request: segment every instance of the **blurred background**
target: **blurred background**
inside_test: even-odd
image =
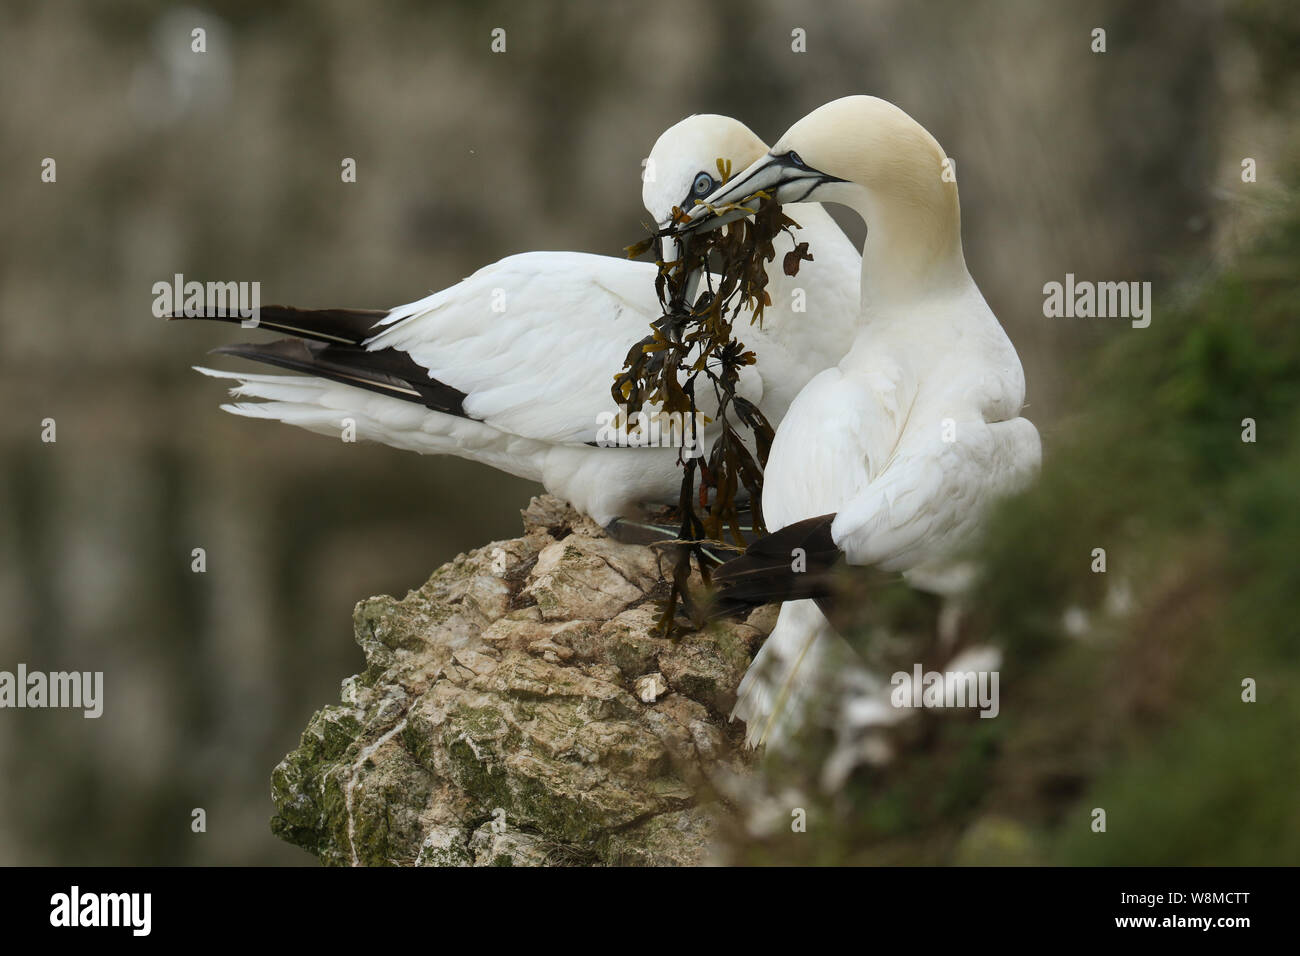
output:
[[[1287,0],[1224,2],[778,2],[774,0],[531,3],[320,2],[179,4],[10,0],[0,7],[0,163],[5,226],[0,248],[0,669],[103,670],[107,707],[98,721],[71,711],[0,711],[0,864],[310,864],[314,859],[270,835],[269,773],[320,705],[337,701],[339,682],[363,664],[350,632],[352,604],[374,593],[403,594],[460,551],[518,532],[518,511],[538,488],[475,465],[337,441],[219,412],[224,387],[189,370],[215,345],[257,334],[154,319],[152,285],[180,273],[199,280],[260,281],[263,303],[384,308],[424,296],[507,254],[541,248],[616,254],[643,235],[640,165],[661,130],[692,112],[734,114],[770,142],[806,111],[843,94],[869,92],[897,102],[931,131],[958,162],[967,264],[1023,356],[1030,408],[1049,455],[1109,385],[1091,375],[1142,333],[1120,321],[1044,319],[1042,284],[1071,272],[1082,279],[1153,281],[1156,328],[1196,282],[1237,260],[1271,219],[1296,156],[1298,14]],[[1259,183],[1241,182],[1242,158],[1256,159]],[[191,549],[206,549],[207,573],[191,573]],[[190,811],[207,810],[207,833],[191,833]],[[357,182],[340,182],[342,158],[357,160]],[[42,419],[56,419],[57,443],[41,442]],[[193,28],[205,29],[207,53],[190,52]],[[40,181],[44,158],[57,161],[57,182]],[[491,52],[492,29],[506,30],[506,52]],[[793,29],[806,30],[806,53],[791,51]],[[1096,27],[1106,29],[1106,53],[1091,51]]]

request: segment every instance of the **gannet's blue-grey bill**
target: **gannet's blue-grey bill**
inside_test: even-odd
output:
[[[792,150],[779,154],[768,154],[756,162],[730,182],[706,198],[688,213],[692,222],[676,227],[672,232],[679,233],[712,229],[758,212],[758,199],[741,204],[759,191],[764,191],[784,204],[804,201],[821,184],[844,181],[810,167]],[[738,208],[714,212],[727,204],[738,204]]]

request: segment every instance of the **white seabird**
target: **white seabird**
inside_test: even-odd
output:
[[[574,252],[534,252],[506,257],[447,289],[389,311],[261,308],[260,326],[297,336],[263,345],[238,345],[216,350],[298,371],[313,377],[238,373],[198,368],[203,374],[239,382],[225,411],[252,418],[273,419],[337,437],[346,418],[355,422],[355,436],[422,453],[457,455],[539,483],[603,525],[635,512],[641,503],[677,502],[681,479],[677,447],[595,447],[591,444],[616,408],[609,389],[629,350],[662,313],[655,292],[654,264]],[[790,207],[813,256],[795,279],[784,275],[780,263],[794,243],[783,234],[768,273],[772,306],[765,309],[762,327],[738,322],[736,334],[757,356],[757,363],[743,371],[738,393],[758,405],[774,427],[809,378],[842,358],[852,341],[857,308],[860,259],[853,245],[821,206]],[[659,227],[668,226],[674,205],[686,209],[721,186],[716,160],[724,159],[740,170],[767,152],[767,146],[743,124],[729,117],[697,114],[673,126],[657,140],[648,162],[642,198]],[[798,288],[807,314],[793,311]]]
[[[937,140],[901,109],[876,97],[852,96],[825,104],[794,125],[766,155],[732,180],[691,214],[700,224],[730,220],[743,213],[710,210],[764,190],[782,202],[837,202],[857,211],[869,228],[862,254],[861,301],[854,343],[841,362],[814,377],[792,403],[776,432],[765,474],[761,507],[772,535],[716,573],[724,600],[754,598],[784,576],[779,593],[798,595],[799,584],[791,585],[791,547],[804,547],[809,556],[901,572],[913,586],[946,594],[960,592],[963,577],[952,558],[973,537],[990,502],[1025,486],[1038,471],[1041,454],[1038,431],[1021,413],[1026,385],[1019,357],[967,270],[962,250],[957,186]],[[784,602],[775,628],[741,682],[733,715],[744,720],[751,745],[780,739],[793,725],[794,704],[808,686],[833,632],[814,599]]]

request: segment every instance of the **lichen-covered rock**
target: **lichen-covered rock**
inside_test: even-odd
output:
[[[656,634],[656,597],[663,596],[658,554],[649,548],[617,542],[553,497],[542,496],[523,513],[526,534],[455,558],[403,600],[380,596],[359,603],[354,614],[356,638],[366,655],[367,669],[343,682],[342,705],[327,706],[313,717],[298,747],[273,771],[274,833],[333,864],[420,865],[692,864],[706,862],[720,807],[704,798],[715,776],[734,777],[749,770],[740,727],[727,721],[736,686],[773,619],[765,612],[669,640]]]

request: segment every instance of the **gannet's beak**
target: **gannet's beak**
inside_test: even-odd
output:
[[[675,227],[675,233],[712,229],[757,212],[760,199],[750,199],[761,190],[784,204],[804,201],[820,185],[843,180],[807,166],[793,150],[778,155],[770,153],[762,157],[728,183],[699,203],[688,213],[692,222]],[[735,209],[725,209],[730,204],[737,204]]]
[[[661,262],[674,262],[682,257],[683,251],[681,241],[678,237],[681,233],[673,229],[670,220],[660,224],[658,238],[658,255]],[[688,302],[695,302],[703,276],[703,272],[697,269],[691,275],[687,285],[686,298]]]

